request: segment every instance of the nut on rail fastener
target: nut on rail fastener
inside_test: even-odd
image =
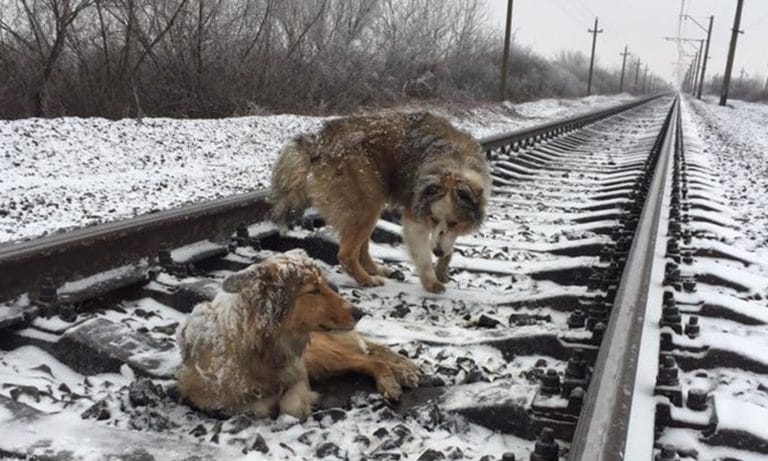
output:
[[[680,407],[683,405],[682,389],[680,384],[679,375],[679,370],[675,360],[670,354],[662,354],[660,360],[654,393],[656,395],[666,396],[675,406]]]
[[[699,336],[700,330],[699,317],[693,315],[688,318],[688,322],[686,324],[684,332],[687,336],[693,339]]]
[[[697,388],[693,388],[688,391],[686,402],[686,406],[690,409],[696,411],[705,411],[708,406],[708,393],[705,389]]]
[[[665,445],[661,447],[660,452],[655,456],[654,461],[677,461],[680,459],[675,448],[670,445]]]
[[[567,321],[568,327],[572,329],[585,327],[586,323],[586,317],[585,313],[581,310],[574,310],[569,316]]]
[[[534,449],[530,456],[530,461],[557,461],[559,457],[559,447],[555,440],[555,431],[550,427],[544,427],[536,441]]]
[[[549,395],[556,395],[560,393],[561,389],[560,377],[555,369],[550,368],[546,372],[541,378],[541,389],[542,393]]]

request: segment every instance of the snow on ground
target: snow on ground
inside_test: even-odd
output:
[[[209,120],[186,120],[162,118],[129,119],[114,121],[98,118],[29,119],[0,122],[0,242],[24,240],[64,230],[132,217],[195,202],[214,199],[264,188],[268,185],[270,167],[281,145],[296,134],[317,129],[324,118],[292,115],[275,115]],[[611,96],[595,96],[570,100],[549,99],[515,105],[508,103],[488,105],[469,110],[437,111],[449,116],[460,127],[479,137],[487,136],[542,123],[629,100],[632,96],[624,94]]]
[[[731,100],[730,107],[720,107],[714,98],[708,98],[704,101],[688,99],[687,104],[692,120],[700,138],[704,152],[712,159],[714,171],[719,172],[720,186],[735,220],[739,222],[740,231],[730,243],[751,253],[759,261],[768,262],[768,188],[768,105]]]

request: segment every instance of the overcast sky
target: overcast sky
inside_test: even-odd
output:
[[[592,27],[596,15],[604,32],[598,35],[596,56],[599,63],[606,67],[620,68],[622,47],[627,44],[633,60],[637,56],[659,75],[672,81],[677,57],[676,43],[664,40],[664,36],[676,36],[681,5],[681,0],[514,0],[512,25],[517,43],[531,46],[535,51],[549,57],[563,49],[577,49],[589,54],[592,36],[586,32]],[[742,68],[750,75],[768,76],[768,0],[744,0],[741,28],[746,33],[739,35],[733,74],[738,79]],[[737,0],[685,0],[685,11],[707,28],[709,15],[715,15],[707,75],[723,74],[725,66]],[[488,3],[489,19],[493,25],[503,31],[507,0],[484,0]],[[706,38],[706,33],[689,20],[684,20],[681,36],[693,38]],[[685,46],[686,52],[695,53],[694,46]]]

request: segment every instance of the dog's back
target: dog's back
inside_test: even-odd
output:
[[[273,168],[271,182],[272,220],[280,226],[284,226],[297,219],[310,205],[321,206],[328,196],[348,195],[361,204],[376,206],[382,200],[398,206],[409,206],[418,171],[429,163],[438,168],[450,168],[456,170],[475,170],[482,175],[486,168],[478,143],[468,134],[455,128],[444,118],[425,112],[347,117],[329,120],[316,135],[302,135],[290,141],[283,147]],[[311,175],[311,184],[306,180]]]

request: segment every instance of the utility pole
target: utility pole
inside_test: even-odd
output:
[[[624,52],[620,54],[623,57],[621,74],[619,90],[619,94],[623,91],[623,87],[625,71],[626,63],[627,56],[629,55],[628,51],[628,47],[626,44],[625,47]]]
[[[641,62],[639,58],[638,58],[636,62],[635,76],[634,81],[634,88],[636,92],[638,89],[638,83],[639,73]]]
[[[511,35],[511,24],[513,5],[513,0],[508,0],[504,45],[500,91],[500,100],[503,101],[506,97],[506,82],[508,71],[509,52]]]
[[[702,64],[702,67],[699,84],[698,88],[697,99],[701,99],[703,85],[704,83],[706,68],[709,57],[709,50],[714,16],[710,16],[709,20],[709,24],[706,42],[704,56]]]
[[[695,61],[695,68],[691,87],[690,91],[693,96],[696,92],[696,84],[698,80],[700,61],[702,57],[703,40],[702,42],[701,40],[699,50],[696,54]]]
[[[592,80],[594,64],[596,43],[597,34],[603,32],[602,28],[598,30],[598,19],[596,16],[595,21],[594,28],[587,31],[593,34],[592,49],[590,64],[589,74],[588,81],[588,88],[587,95],[591,95]]]
[[[642,91],[644,95],[646,92],[646,84],[647,80],[648,72],[649,69],[647,63],[645,66],[644,77],[643,76]]]
[[[726,68],[723,83],[719,105],[721,106],[725,106],[727,102],[730,82],[738,35],[741,31],[739,30],[743,5],[744,0],[738,0],[734,21]]]

